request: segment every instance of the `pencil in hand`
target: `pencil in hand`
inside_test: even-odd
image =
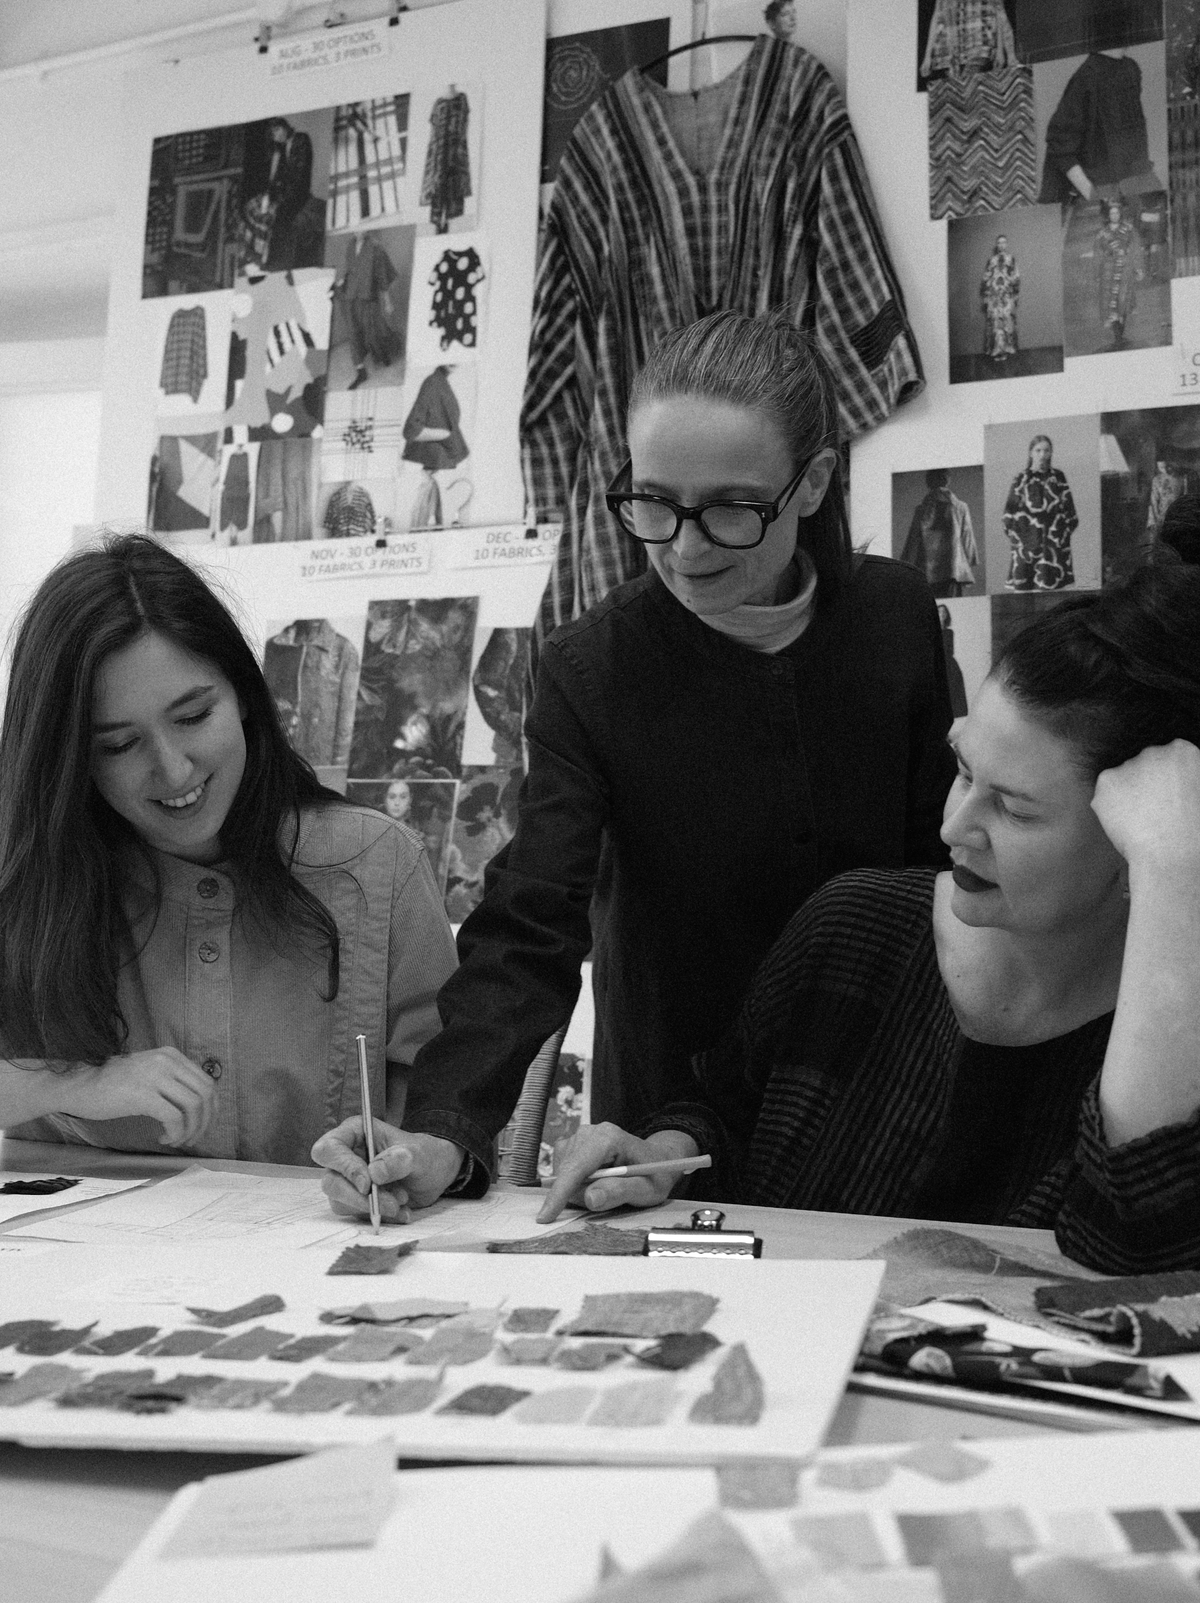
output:
[[[373,1126],[373,1113],[371,1108],[369,1078],[365,1035],[360,1033],[356,1037],[360,1083],[360,1096],[363,1126],[368,1165],[373,1164],[375,1157]],[[369,1209],[374,1234],[379,1234],[381,1215],[378,1185],[372,1180],[369,1196]]]
[[[616,1166],[595,1171],[583,1181],[585,1185],[597,1180],[660,1174],[682,1175],[712,1167],[711,1155],[700,1155],[695,1157],[660,1160]]]

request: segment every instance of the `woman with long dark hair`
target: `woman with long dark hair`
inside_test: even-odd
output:
[[[1138,569],[1126,583],[1065,600],[1014,637],[951,735],[959,771],[946,799],[942,833],[952,868],[852,872],[825,885],[794,918],[756,977],[738,1021],[721,1046],[696,1062],[691,1098],[650,1122],[649,1130],[687,1130],[715,1158],[717,1195],[759,1205],[1054,1228],[1065,1253],[1107,1274],[1200,1268],[1200,713],[1200,571],[1166,563]],[[550,1214],[597,1166],[638,1161],[647,1145],[595,1128],[577,1136],[548,1207]],[[582,1187],[589,1209],[656,1200],[666,1188],[643,1179],[601,1181]]]
[[[950,720],[942,637],[929,587],[908,565],[852,552],[838,466],[837,410],[829,374],[813,349],[784,317],[753,319],[726,310],[665,336],[632,384],[628,461],[608,491],[608,505],[647,553],[648,571],[551,636],[542,653],[526,728],[529,756],[513,839],[490,861],[483,900],[461,927],[462,967],[438,998],[446,1028],[418,1057],[403,1129],[381,1128],[375,1180],[396,1187],[384,1200],[392,1218],[407,1199],[423,1206],[456,1179],[476,1193],[486,1187],[492,1138],[509,1117],[534,1054],[570,1016],[590,948],[597,1010],[591,1113],[636,1128],[686,1089],[690,1055],[714,1043],[734,1015],[755,968],[796,908],[828,877],[848,867],[942,861],[937,820],[952,768],[944,739]],[[319,1143],[313,1157],[338,1173],[325,1181],[335,1206],[359,1211],[368,1174],[354,1120]]]
[[[287,741],[261,669],[229,610],[188,564],[147,538],[127,536],[70,557],[53,570],[30,602],[16,636],[0,749],[0,1122],[10,1134],[139,1150],[181,1146],[206,1155],[302,1164],[319,1133],[359,1105],[354,1034],[367,1034],[374,1097],[397,1104],[403,1070],[438,1025],[433,995],[455,965],[453,945],[425,855],[413,834],[325,788]]]

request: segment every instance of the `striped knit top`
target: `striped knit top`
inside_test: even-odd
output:
[[[938,1171],[953,1171],[953,1155],[946,1151],[956,1080],[977,1061],[955,1018],[937,963],[931,919],[936,869],[916,868],[902,871],[861,870],[839,876],[816,893],[793,918],[759,971],[735,1028],[720,1047],[695,1060],[700,1092],[695,1102],[665,1109],[644,1129],[684,1128],[714,1154],[713,1194],[750,1204],[907,1217],[921,1216],[921,1196],[936,1194]],[[994,1200],[987,1222],[1053,1228],[1062,1251],[1100,1271],[1117,1274],[1200,1267],[1200,1115],[1114,1148],[1105,1141],[1098,1105],[1098,1086],[1112,1015],[1107,1014],[1051,1042],[1011,1052],[1037,1054],[1044,1072],[1029,1076],[1027,1102],[1010,1125],[1012,1138],[980,1189]]]

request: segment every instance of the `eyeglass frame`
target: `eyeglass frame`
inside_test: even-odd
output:
[[[695,522],[707,540],[722,550],[753,550],[764,542],[769,528],[780,516],[799,488],[822,447],[807,458],[800,470],[774,501],[768,502],[721,497],[692,506],[683,506],[663,496],[617,489],[619,482],[631,471],[632,459],[628,458],[605,491],[605,501],[609,511],[617,518],[623,528],[642,544],[668,544],[677,538],[685,522]],[[762,523],[758,539],[748,543],[731,544],[713,536],[703,521],[703,514],[715,505],[745,509],[757,513]],[[669,507],[676,515],[676,525],[671,534],[663,538],[650,539],[638,534],[626,524],[619,511],[619,506],[637,501],[649,501]]]

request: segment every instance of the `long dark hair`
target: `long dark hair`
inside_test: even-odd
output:
[[[631,387],[628,414],[649,401],[689,395],[722,401],[759,412],[775,423],[791,455],[794,470],[819,450],[829,446],[840,453],[837,404],[832,379],[820,354],[781,312],[757,319],[726,309],[665,335],[637,374]],[[850,577],[854,559],[839,465],[835,467],[822,501],[812,516],[798,520],[798,545],[812,558],[817,574],[817,606],[830,604]]]
[[[1089,778],[1130,759],[1146,747],[1182,738],[1200,746],[1200,568],[1165,562],[1139,567],[1127,580],[1098,592],[1065,598],[1012,639],[993,670],[994,677],[1023,708],[1074,748],[1079,766]]]
[[[156,915],[161,891],[153,854],[130,824],[104,801],[90,778],[92,703],[97,673],[107,657],[153,632],[215,667],[233,686],[245,711],[246,770],[221,832],[221,846],[237,880],[240,917],[254,919],[276,940],[286,931],[289,946],[307,942],[327,956],[329,997],[337,995],[340,948],[336,923],[327,908],[293,876],[301,808],[341,802],[288,743],[261,669],[229,610],[189,564],[145,536],[122,536],[63,560],[32,597],[16,634],[0,747],[0,1029],[10,1055],[100,1063],[121,1049],[128,1031],[117,1001],[118,970],[133,954],[124,894],[129,888],[130,851],[146,864]]]

